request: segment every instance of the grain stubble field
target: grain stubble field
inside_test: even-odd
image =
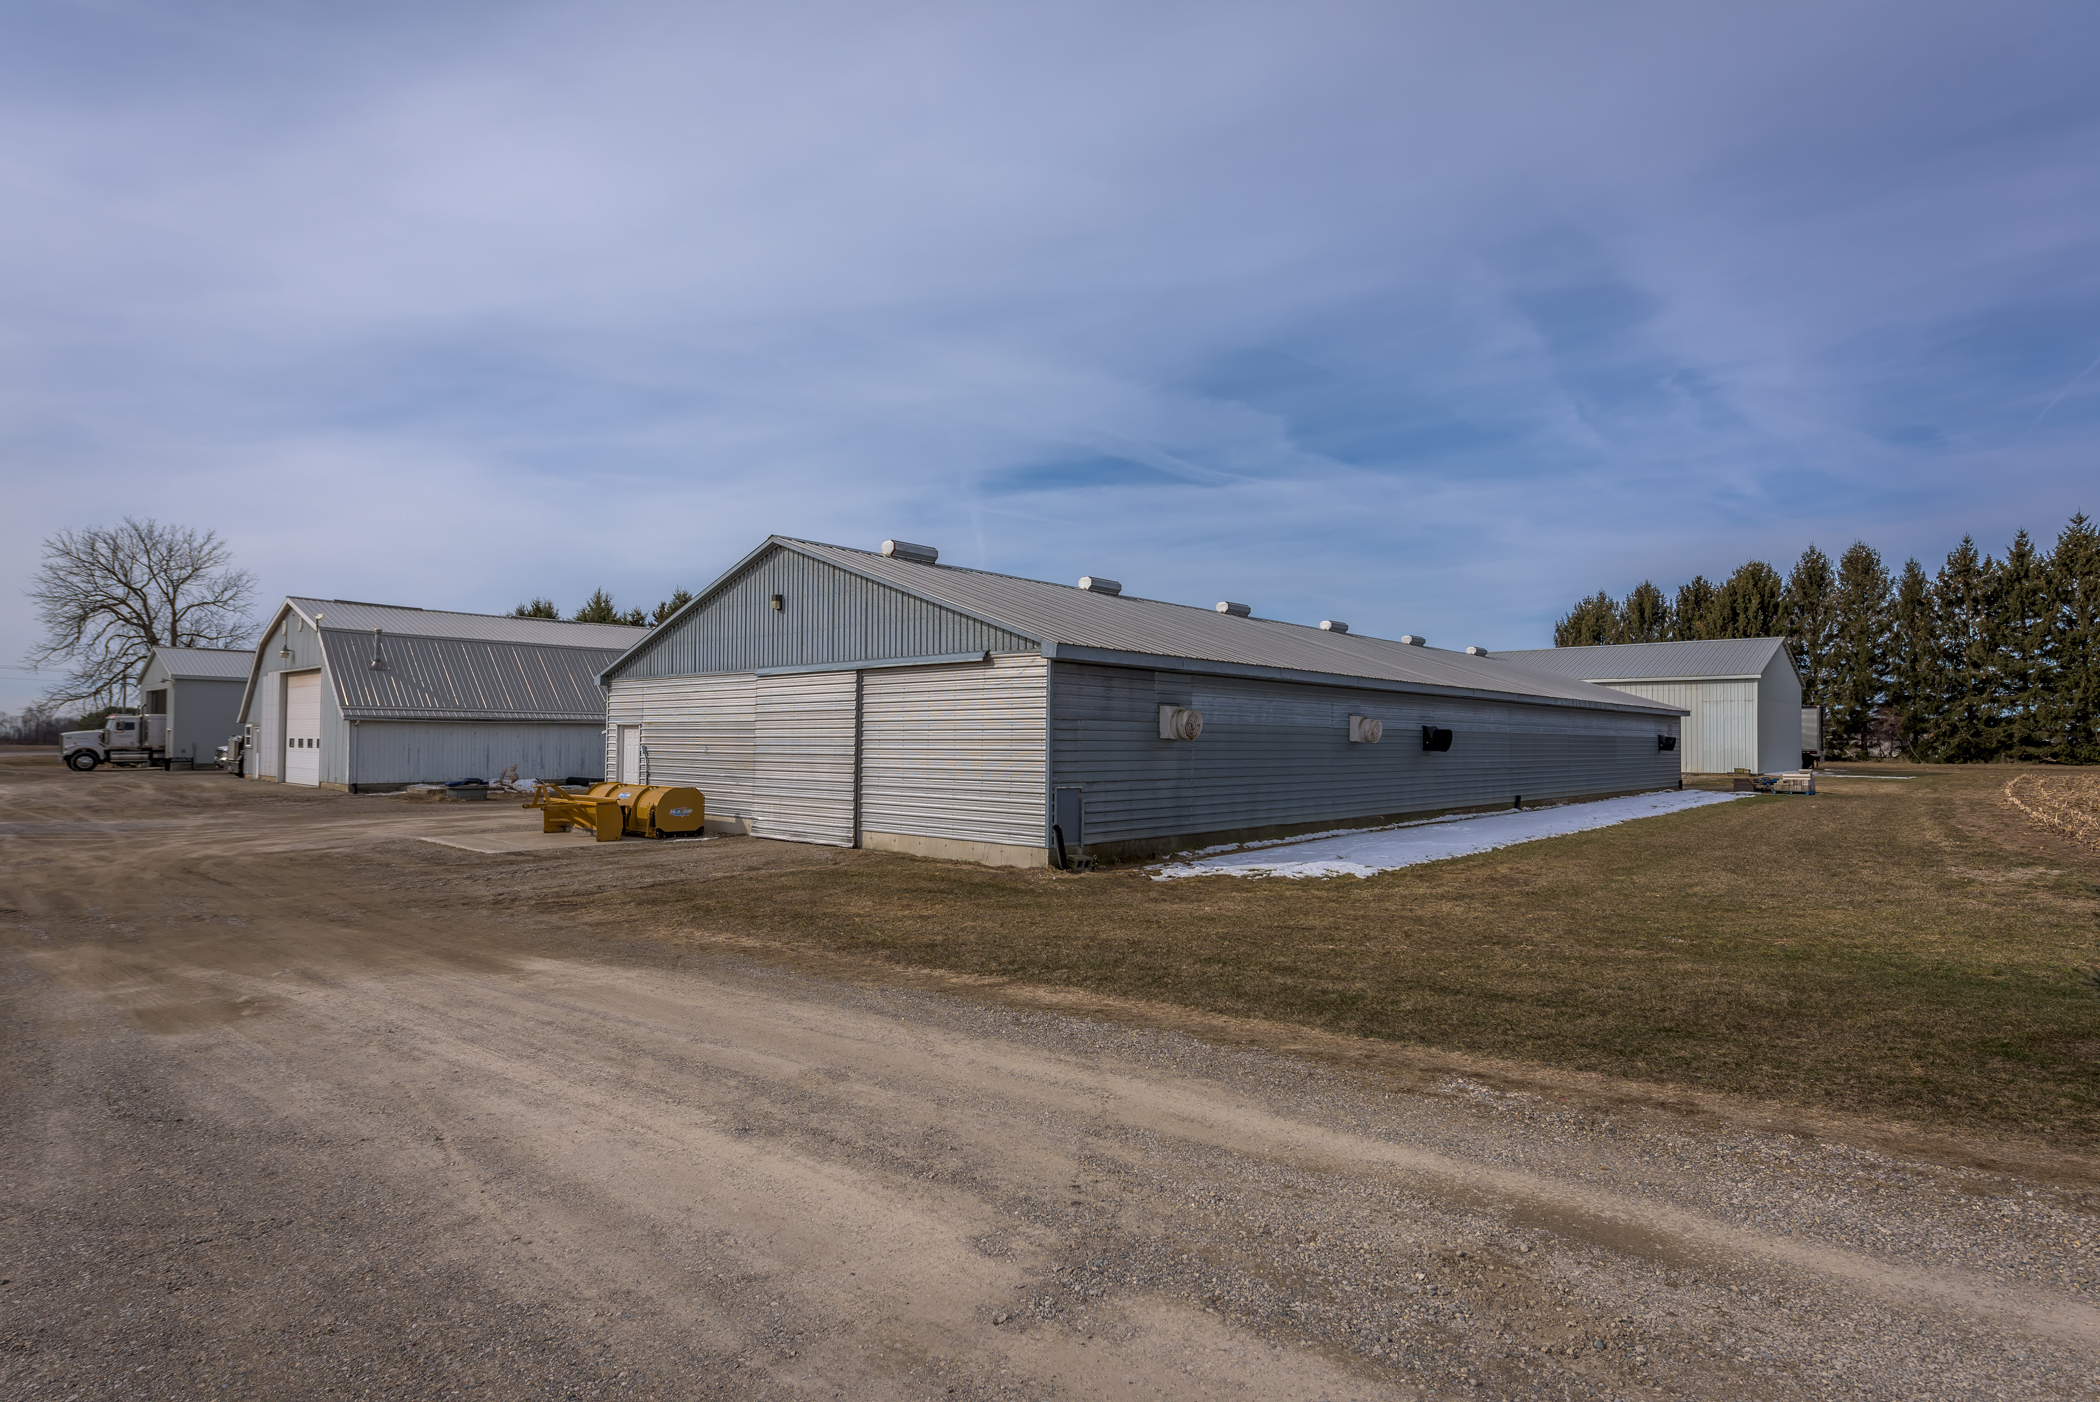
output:
[[[2093,1147],[2061,1101],[1983,1091],[1924,1095],[1856,1051],[1819,1094],[1767,1095],[1776,1073],[1646,1074],[1611,1019],[1613,933],[1570,1018],[1487,1017],[1460,939],[1400,942],[1438,970],[1442,1023],[1366,1024],[1374,996],[1332,999],[1330,944],[1361,937],[1360,894],[1386,881],[1417,931],[1459,923],[1456,879],[1513,893],[1484,923],[1590,960],[1547,845],[1450,864],[1425,893],[1403,873],[1346,888],[1011,874],[744,840],[495,858],[414,841],[412,835],[518,823],[525,815],[429,809],[184,775],[72,775],[24,758],[0,762],[7,1021],[0,1234],[0,1388],[25,1397],[725,1397],[2090,1396],[2100,1378]],[[1915,937],[1962,985],[1944,997],[1959,1033],[1982,997],[2012,1042],[2077,1039],[2076,1006],[1997,993],[2054,987],[2082,927],[2075,852],[2047,834],[1956,804],[1912,877],[1925,892],[1976,890]],[[1266,963],[1224,998],[1188,998],[1213,902],[1227,962],[1251,920],[1283,925]],[[2017,932],[1973,978],[1943,941],[1979,909]],[[1045,902],[1091,902],[1073,948],[1042,952]],[[1020,968],[987,964],[992,936],[954,915],[996,903]],[[1874,828],[1864,796],[1839,827]],[[1391,977],[1390,948],[1357,981]]]

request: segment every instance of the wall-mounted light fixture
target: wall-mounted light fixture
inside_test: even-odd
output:
[[[784,595],[776,593],[770,596],[770,606],[772,610],[778,612],[783,610],[784,606]]]

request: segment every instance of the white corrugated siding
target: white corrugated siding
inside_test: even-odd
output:
[[[750,828],[754,836],[841,846],[854,846],[857,837],[856,812],[858,672],[842,671],[759,677],[756,698],[756,767]]]
[[[864,831],[1035,847],[1044,845],[1047,750],[1047,662],[1038,656],[1009,656],[984,663],[873,670],[861,673],[861,826]]]
[[[1690,714],[1683,718],[1679,754],[1682,773],[1727,773],[1737,768],[1760,770],[1758,735],[1758,683],[1750,681],[1706,681],[1702,682],[1619,682],[1612,689],[1683,708]]]
[[[619,725],[639,725],[651,782],[695,787],[703,792],[710,817],[747,819],[751,816],[756,742],[755,709],[757,679],[747,672],[670,678],[618,679],[611,684],[605,742],[604,773],[614,773],[613,738]]]

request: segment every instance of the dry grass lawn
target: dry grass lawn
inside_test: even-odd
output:
[[[2004,793],[2015,769],[1857,765],[1848,769],[1916,779],[1827,779],[1817,798],[1758,798],[1358,880],[1151,880],[1138,868],[1084,875],[998,870],[877,853],[848,853],[835,863],[634,891],[628,909],[671,936],[751,938],[908,965],[1092,991],[1401,1042],[1960,1129],[2014,1134],[2079,1151],[2100,1141],[2100,855],[2027,817]]]

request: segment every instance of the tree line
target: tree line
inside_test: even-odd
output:
[[[668,599],[658,602],[652,614],[639,607],[621,611],[609,593],[602,588],[594,591],[569,621],[588,623],[617,624],[640,627],[660,624],[695,597],[683,588],[676,589]],[[515,617],[560,620],[563,614],[551,599],[536,598],[517,606],[512,612]]]
[[[1555,646],[1783,636],[1802,677],[1805,704],[1827,707],[1826,748],[1843,753],[1891,753],[1927,763],[2001,760],[2100,763],[2100,532],[2082,513],[2074,516],[2045,551],[2022,529],[2000,557],[1982,553],[1966,535],[1933,573],[1911,558],[1892,576],[1876,549],[1857,540],[1834,563],[1812,544],[1784,578],[1766,561],[1747,561],[1718,585],[1698,576],[1669,595],[1647,580],[1619,601],[1602,592],[1579,602],[1555,624]]]

